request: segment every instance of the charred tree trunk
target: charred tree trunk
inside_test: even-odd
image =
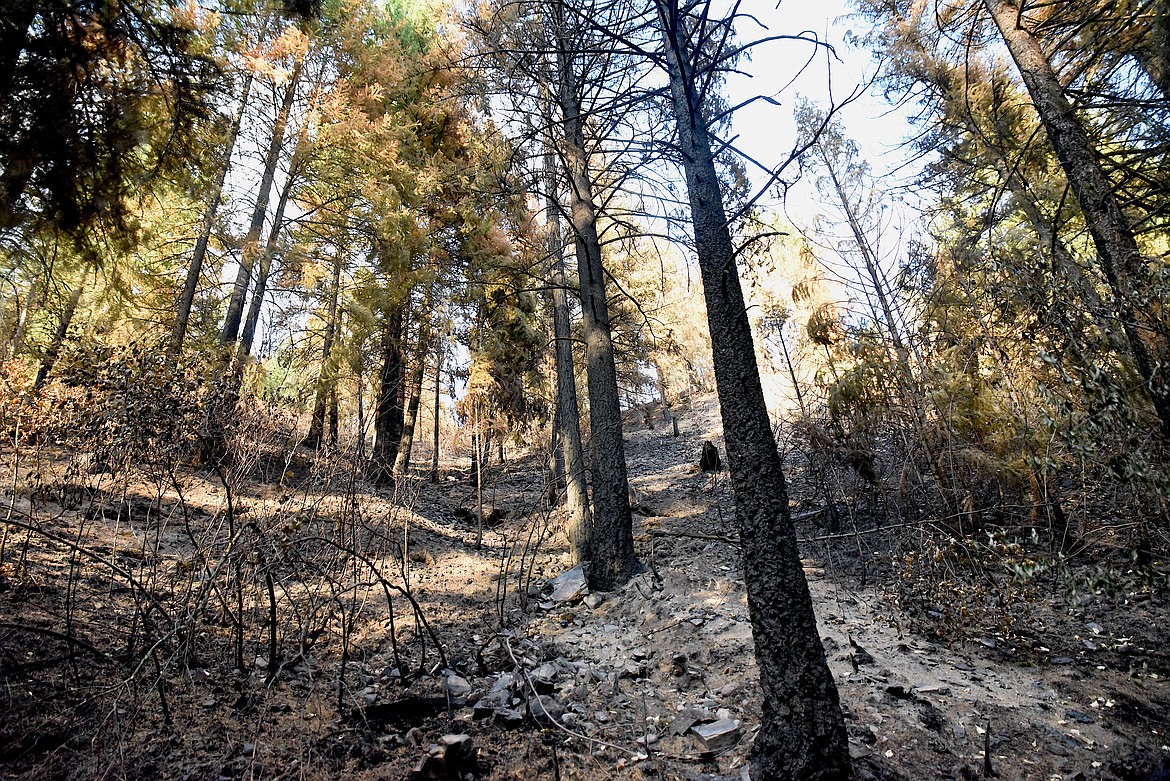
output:
[[[1100,258],[1103,273],[1113,294],[1122,328],[1139,374],[1159,421],[1162,439],[1170,441],[1170,385],[1164,376],[1163,349],[1151,349],[1146,337],[1161,347],[1163,327],[1138,315],[1138,311],[1154,311],[1156,302],[1149,300],[1142,258],[1132,229],[1085,128],[1080,122],[1039,42],[1022,24],[1020,8],[1006,0],[984,0],[1014,60],[1071,188],[1078,201]]]
[[[418,348],[416,352],[416,361],[408,384],[409,396],[404,415],[402,435],[393,470],[396,475],[406,474],[409,467],[421,399],[426,359],[430,341],[429,329],[424,325],[420,330]]]
[[[336,385],[335,383],[330,391],[329,397],[328,414],[328,437],[327,441],[330,448],[336,450],[339,443],[339,403]]]
[[[437,484],[439,477],[440,415],[441,374],[444,353],[441,339],[436,339],[435,389],[433,403],[433,414],[432,462],[429,481]]]
[[[579,563],[591,560],[589,542],[591,537],[592,515],[589,503],[572,348],[572,336],[565,270],[556,199],[555,158],[550,154],[545,156],[547,197],[546,206],[546,221],[548,248],[550,259],[550,293],[553,315],[556,384],[555,445],[557,452],[553,462],[563,466],[566,504],[569,512],[568,535],[573,562]]]
[[[393,484],[393,468],[401,440],[403,425],[402,389],[404,378],[404,366],[401,346],[405,304],[399,304],[387,315],[383,337],[383,358],[380,387],[377,398],[374,421],[375,439],[372,456],[372,478],[380,484]]]
[[[847,739],[836,686],[827,665],[789,511],[785,480],[766,407],[727,219],[704,116],[700,90],[694,78],[690,43],[678,5],[658,0],[658,9],[667,51],[671,99],[685,173],[711,337],[715,375],[742,550],[744,575],[760,677],[763,710],[761,729],[754,746],[753,775],[761,779],[837,780],[852,779]]]
[[[82,291],[81,283],[77,283],[73,287],[61,315],[57,329],[39,368],[34,381],[34,390],[39,391],[55,365],[63,345],[67,337],[69,328],[76,311]]]
[[[217,180],[210,195],[178,304],[175,323],[173,327],[168,354],[173,357],[180,352],[185,339],[195,295],[201,278],[209,241],[222,197],[222,192],[230,166],[230,162],[241,127],[254,75],[249,70],[245,77],[242,97],[225,148],[224,157]]]
[[[221,347],[231,345],[238,340],[244,303],[254,263],[260,253],[259,240],[266,219],[271,192],[289,118],[303,67],[303,60],[298,60],[295,65],[282,101],[267,150],[256,203],[252,213],[249,228],[243,243],[239,268],[229,297],[228,308],[220,338]]]
[[[586,344],[587,378],[590,412],[590,447],[592,466],[593,514],[588,543],[584,547],[590,554],[589,585],[596,590],[611,590],[626,581],[636,568],[620,402],[605,286],[605,276],[597,227],[597,211],[590,174],[581,104],[581,78],[576,72],[565,36],[564,8],[555,2],[552,9],[558,36],[558,100],[561,116],[564,155],[569,183],[569,204],[577,258],[582,309],[582,335]]]
[[[328,296],[325,328],[323,339],[321,364],[315,391],[314,405],[309,432],[305,440],[305,445],[313,449],[318,449],[322,442],[325,427],[327,406],[331,393],[335,395],[336,373],[332,353],[338,325],[338,307],[340,295],[340,281],[344,255],[338,251],[335,255],[331,285]]]

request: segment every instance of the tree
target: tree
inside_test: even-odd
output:
[[[623,12],[610,2],[572,3],[559,1],[549,4],[510,2],[489,9],[473,21],[484,55],[499,64],[509,111],[523,143],[534,142],[534,158],[542,157],[546,148],[553,151],[564,175],[555,180],[566,188],[545,194],[559,203],[570,229],[577,262],[577,289],[582,307],[580,337],[585,346],[590,429],[589,439],[592,509],[587,538],[574,549],[589,558],[588,576],[592,588],[606,591],[624,582],[636,569],[620,403],[600,222],[604,216],[615,216],[601,205],[613,202],[609,192],[624,179],[621,162],[629,153],[624,133],[618,133],[629,93],[638,78],[635,59],[619,60],[619,55],[607,45],[608,33],[596,27],[623,27]],[[561,408],[571,414],[571,404],[562,399]],[[617,149],[606,150],[607,141]]]
[[[838,696],[822,647],[790,515],[783,471],[764,399],[727,216],[708,127],[712,83],[734,54],[726,46],[734,19],[715,16],[708,3],[682,4],[668,0],[654,2],[670,87],[670,97],[687,186],[697,255],[704,288],[716,381],[743,556],[744,573],[762,692],[762,726],[753,749],[753,774],[766,779],[852,779],[847,739]]]
[[[34,223],[62,231],[90,254],[97,251],[95,230],[101,228],[103,240],[133,241],[127,205],[136,195],[137,183],[184,163],[207,113],[204,99],[218,77],[213,62],[199,51],[202,29],[212,16],[180,12],[161,2],[108,3],[103,0],[53,0],[39,4],[22,0],[6,9],[0,28],[0,193],[0,231]]]
[[[1163,376],[1166,361],[1165,326],[1137,313],[1151,305],[1144,262],[1132,226],[1115,194],[1113,185],[1102,166],[1099,155],[1067,97],[1060,81],[1040,43],[1027,27],[1024,8],[1003,0],[985,0],[985,4],[1018,68],[1057,157],[1078,200],[1100,258],[1102,269],[1114,297],[1122,327],[1138,370],[1159,421],[1163,440],[1170,440],[1170,385]]]

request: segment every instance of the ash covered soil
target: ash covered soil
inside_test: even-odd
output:
[[[25,577],[9,563],[20,533],[10,530],[0,590],[0,671],[7,707],[0,730],[0,775],[29,778],[306,778],[397,779],[424,777],[503,779],[746,779],[760,703],[727,474],[698,471],[700,444],[709,439],[722,449],[714,403],[709,401],[683,414],[678,438],[650,414],[629,420],[627,453],[636,502],[635,537],[643,570],[618,592],[591,595],[575,587],[557,511],[544,510],[540,459],[518,459],[494,470],[483,501],[503,512],[476,547],[476,491],[464,479],[412,480],[393,498],[361,484],[349,493],[367,518],[383,518],[387,534],[361,549],[415,599],[429,633],[396,590],[394,625],[377,588],[336,592],[348,620],[330,621],[328,599],[312,602],[321,619],[280,617],[280,664],[269,664],[263,587],[249,590],[256,618],[240,645],[235,639],[231,595],[210,587],[189,613],[221,609],[219,624],[209,619],[196,651],[184,656],[121,648],[125,622],[152,620],[149,608],[128,604],[114,576],[73,577],[86,559],[70,546],[29,537]],[[791,499],[824,645],[841,694],[858,779],[1170,779],[1170,693],[1166,685],[1170,631],[1166,593],[1151,587],[1084,592],[1019,587],[1013,612],[965,611],[962,596],[945,605],[914,599],[897,565],[919,542],[911,529],[828,535],[811,480],[793,463]],[[164,600],[208,565],[192,561],[200,534],[223,517],[224,493],[215,478],[191,471],[181,475],[186,529],[173,511],[176,487],[138,485],[138,504],[173,505],[167,519],[131,512],[135,500],[124,489],[109,512],[83,512],[22,487],[27,475],[66,481],[49,460],[22,464],[3,496],[10,518],[26,518],[133,570],[150,557],[156,598]],[[298,518],[301,525],[326,524],[332,497],[254,482],[239,489],[235,510],[265,529]],[[295,585],[278,579],[279,594],[295,604]]]

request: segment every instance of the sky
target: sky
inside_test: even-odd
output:
[[[737,27],[741,41],[778,34],[789,35],[809,31],[833,46],[837,56],[830,61],[823,47],[815,60],[798,76],[814,47],[799,42],[781,41],[761,45],[741,68],[752,76],[731,76],[726,84],[730,104],[734,106],[758,94],[773,96],[781,105],[760,101],[738,111],[732,123],[737,145],[761,163],[774,166],[786,157],[797,137],[792,113],[800,96],[827,107],[830,95],[839,102],[874,75],[877,65],[869,53],[844,44],[849,31],[862,32],[865,21],[854,18],[848,0],[782,0],[777,7],[774,0],[744,0],[741,8],[769,27],[766,31],[744,21]],[[906,161],[900,145],[912,130],[904,113],[867,91],[841,112],[847,134],[856,141],[876,172],[897,169]],[[815,208],[808,188],[801,187],[792,195],[788,210],[796,216]],[[748,172],[756,183],[766,178],[758,168]]]

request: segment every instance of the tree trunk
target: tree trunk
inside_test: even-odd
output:
[[[225,148],[224,157],[217,180],[210,195],[178,305],[169,348],[168,355],[174,357],[181,351],[188,326],[195,295],[198,289],[207,252],[208,245],[222,197],[223,188],[229,171],[231,158],[242,124],[253,79],[252,71],[248,71],[245,77],[242,96]]]
[[[431,470],[429,478],[430,482],[437,483],[439,478],[440,415],[440,404],[441,378],[443,358],[443,347],[440,339],[436,339],[436,356],[434,401],[433,410],[434,414],[433,423],[432,458]]]
[[[409,392],[409,400],[406,406],[401,440],[393,469],[395,474],[402,475],[408,472],[421,398],[426,358],[430,340],[429,328],[423,325],[420,330],[415,366],[408,384]]]
[[[556,194],[555,160],[551,154],[546,154],[544,163],[546,176],[546,224],[550,269],[550,282],[553,318],[556,386],[556,423],[558,427],[556,437],[560,457],[553,460],[564,465],[565,494],[569,515],[567,534],[569,540],[572,559],[576,564],[592,559],[589,548],[592,522],[585,468],[572,348],[572,331],[567,295],[568,284],[565,273],[562,240],[560,234]]]
[[[329,393],[328,418],[328,446],[336,451],[339,441],[339,402],[336,384],[335,382]]]
[[[15,356],[24,352],[25,346],[25,339],[29,324],[42,304],[42,297],[49,278],[48,272],[34,278],[25,299],[24,306],[20,308],[15,326],[10,341],[10,355]]]
[[[344,255],[337,251],[334,256],[334,264],[330,290],[328,296],[325,328],[323,340],[321,365],[316,385],[313,412],[309,431],[305,440],[305,445],[313,449],[318,449],[322,442],[325,427],[327,406],[331,392],[335,393],[336,379],[336,372],[333,360],[332,351],[338,325],[338,306],[340,295],[340,279]],[[256,295],[260,295],[259,286]]]
[[[592,589],[608,591],[625,582],[638,566],[633,544],[628,478],[623,441],[622,419],[597,222],[596,209],[586,147],[580,93],[581,83],[569,54],[571,48],[564,38],[564,10],[559,3],[552,4],[558,36],[558,101],[562,116],[563,150],[568,176],[571,221],[574,233],[582,308],[582,333],[586,346],[590,425],[590,448],[592,464],[593,513],[588,544],[583,547],[590,553],[589,582]]]
[[[253,265],[260,251],[259,240],[266,219],[269,201],[286,129],[303,67],[303,60],[297,60],[284,95],[267,151],[256,203],[252,213],[250,225],[242,246],[240,264],[230,297],[220,340],[221,347],[231,345],[238,339],[245,299]]]
[[[754,746],[753,777],[770,781],[789,779],[804,781],[852,778],[847,739],[838,696],[820,640],[788,506],[785,481],[765,402],[717,173],[691,67],[691,56],[677,5],[659,0],[658,8],[668,56],[671,99],[685,171],[710,332],[717,389],[743,557],[743,567],[760,678],[763,711],[761,729]]]
[[[405,303],[395,306],[387,316],[383,336],[383,361],[380,386],[377,398],[374,423],[375,439],[372,456],[372,478],[380,484],[393,484],[393,467],[401,440],[403,425],[402,389],[404,369],[401,347]]]
[[[1141,334],[1143,330],[1160,340],[1162,328],[1147,317],[1140,321],[1137,312],[1156,309],[1145,286],[1143,263],[1133,230],[1125,215],[1089,137],[1065,95],[1059,81],[1038,40],[1020,24],[1020,9],[1006,0],[984,0],[1018,68],[1040,119],[1080,206],[1101,261],[1102,269],[1115,299],[1121,324],[1138,372],[1158,418],[1163,440],[1170,440],[1170,386],[1162,375],[1161,350],[1151,350]]]
[[[36,375],[33,386],[38,392],[42,387],[47,377],[54,367],[66,338],[82,293],[82,287],[80,282],[74,285],[60,319],[57,330]]]

